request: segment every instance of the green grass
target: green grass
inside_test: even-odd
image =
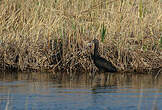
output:
[[[104,42],[105,37],[106,33],[106,27],[104,26],[104,22],[101,29],[101,42]]]
[[[160,47],[161,50],[162,48],[162,38],[161,36],[159,41]]]

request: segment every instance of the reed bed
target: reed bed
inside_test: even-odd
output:
[[[61,0],[0,0],[0,5],[0,70],[23,71],[50,71],[54,72],[59,71],[66,73],[70,75],[77,74],[86,73],[90,74],[91,72],[96,70],[96,68],[91,60],[90,55],[91,49],[87,48],[87,43],[93,39],[96,38],[100,40],[100,53],[104,58],[108,59],[117,67],[119,71],[151,72],[155,72],[156,73],[162,71],[162,12],[161,7],[162,2],[159,0],[97,0],[67,0],[69,1]],[[55,61],[51,63],[52,56],[60,52],[60,43],[62,46],[63,53],[60,61]]]

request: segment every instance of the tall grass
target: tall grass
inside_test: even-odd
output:
[[[159,41],[160,47],[161,50],[162,48],[162,36],[161,36]]]
[[[89,58],[90,54],[85,48],[87,42],[95,38],[99,39],[101,41],[100,45],[102,50],[101,55],[113,62],[119,70],[148,70],[161,67],[161,62],[162,62],[159,45],[160,33],[162,29],[162,18],[161,13],[162,13],[160,0],[152,1],[154,0],[116,0],[112,1],[108,0],[72,0],[68,1],[62,0],[1,0],[0,3],[0,52],[0,69],[16,69],[24,71],[29,69],[38,70],[62,70],[69,73],[74,73],[80,71],[91,71],[95,68]],[[58,39],[62,39],[63,47],[63,55],[62,64],[54,65],[49,65],[49,57],[59,51],[57,43],[53,43]]]

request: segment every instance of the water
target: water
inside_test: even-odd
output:
[[[90,79],[85,75],[81,76],[77,79],[72,81],[68,80],[65,78],[59,81],[53,80],[50,74],[44,74],[33,73],[29,74],[0,74],[0,110],[160,110],[162,107],[162,86],[161,75],[156,79],[153,75],[127,74],[120,74],[112,75],[109,80],[104,86],[100,83]]]

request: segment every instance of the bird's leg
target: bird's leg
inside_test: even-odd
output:
[[[100,74],[101,82],[101,86],[105,86],[105,74],[103,73]]]
[[[110,83],[111,73],[108,73],[107,77],[108,83],[108,85],[112,84]]]
[[[107,85],[108,75],[107,73],[101,73],[100,76],[101,80],[101,84],[102,86],[106,86]]]
[[[105,73],[107,74],[103,74],[105,75],[104,84],[105,87],[107,84],[107,80],[109,80],[109,74]]]
[[[93,79],[92,84],[93,87],[96,87],[100,85],[101,79],[99,74],[96,74]]]

